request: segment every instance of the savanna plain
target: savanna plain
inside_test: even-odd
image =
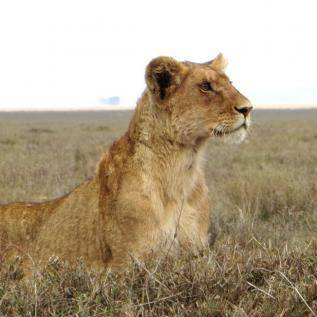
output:
[[[0,316],[299,316],[317,316],[317,110],[255,110],[252,117],[253,125],[247,140],[239,145],[228,145],[219,140],[211,140],[207,151],[205,169],[208,186],[210,191],[212,234],[216,241],[202,255],[184,254],[175,259],[168,254],[155,263],[133,263],[130,269],[119,275],[113,273],[90,271],[79,258],[77,265],[72,267],[61,260],[53,257],[44,267],[33,267],[31,273],[25,278],[20,258],[6,260],[6,250],[0,250]],[[65,194],[91,176],[102,153],[112,142],[126,130],[132,111],[104,112],[0,113],[0,203],[19,201],[45,201]]]

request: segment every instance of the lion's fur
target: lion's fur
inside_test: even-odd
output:
[[[207,140],[211,135],[229,133],[235,130],[244,119],[233,108],[249,106],[249,101],[234,88],[223,71],[225,63],[221,55],[207,64],[198,64],[187,62],[178,62],[171,58],[165,57],[156,58],[148,66],[146,72],[147,88],[140,99],[126,134],[111,145],[110,149],[101,157],[95,176],[65,196],[50,202],[37,204],[17,203],[0,206],[0,250],[10,255],[17,254],[27,254],[37,261],[45,261],[51,256],[57,256],[72,262],[81,257],[91,266],[108,266],[119,269],[127,264],[131,256],[143,259],[152,254],[180,246],[188,247],[199,250],[208,244],[209,213],[208,192],[205,182],[203,170],[203,156]],[[199,86],[204,79],[211,82],[217,93],[202,92]],[[240,128],[236,133],[245,134],[245,129]]]

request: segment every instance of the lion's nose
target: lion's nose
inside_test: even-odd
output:
[[[247,106],[249,107],[241,107],[243,108],[235,107],[235,109],[236,111],[244,115],[244,117],[247,117],[250,112],[253,108],[252,106]]]

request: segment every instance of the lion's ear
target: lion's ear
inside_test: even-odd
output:
[[[146,69],[145,79],[146,79],[147,86],[150,92],[156,97],[157,101],[162,101],[169,97],[177,88],[181,83],[184,71],[183,65],[174,59],[170,57],[157,57],[150,62]]]
[[[223,72],[225,71],[228,64],[228,62],[221,52],[220,54],[218,54],[216,58],[211,61],[209,65],[214,69],[218,71],[222,71]]]

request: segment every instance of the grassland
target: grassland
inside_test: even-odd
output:
[[[9,261],[0,256],[0,316],[299,316],[316,316],[317,312],[317,110],[294,111],[255,111],[253,128],[247,141],[240,145],[226,145],[219,141],[211,141],[206,158],[206,173],[210,190],[211,216],[214,231],[217,235],[216,243],[199,258],[187,253],[175,260],[167,258],[159,263],[148,263],[146,267],[137,263],[125,274],[118,276],[111,274],[90,272],[80,260],[76,267],[69,267],[66,263],[52,260],[43,268],[35,268],[31,278],[24,279],[19,260]],[[95,165],[104,149],[126,129],[131,112],[81,113],[0,113],[0,204],[15,201],[43,201],[63,195],[94,173]]]

